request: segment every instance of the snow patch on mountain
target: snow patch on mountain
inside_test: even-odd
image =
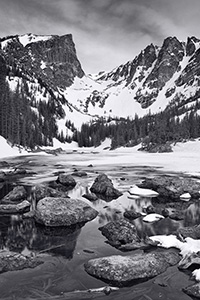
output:
[[[49,36],[43,35],[27,34],[19,36],[19,40],[21,44],[25,47],[26,45],[30,43],[42,41],[46,41],[52,38],[52,37],[50,34]]]

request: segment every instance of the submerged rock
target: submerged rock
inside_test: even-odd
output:
[[[98,195],[101,195],[106,198],[111,199],[115,199],[121,196],[122,194],[121,192],[114,188],[112,181],[104,174],[100,174],[95,180],[91,188],[90,187],[91,192],[92,192]]]
[[[147,188],[152,189],[159,193],[160,196],[171,198],[178,200],[180,200],[180,196],[186,193],[190,194],[192,198],[199,198],[200,196],[200,183],[193,180],[194,179],[188,178],[184,178],[169,176],[158,176],[154,178],[147,178],[140,184],[138,185],[142,188]]]
[[[14,271],[21,270],[27,268],[34,268],[43,263],[42,261],[37,258],[28,257],[23,255],[19,253],[9,251],[5,250],[1,250],[3,251],[0,251],[0,273],[1,273],[9,271]]]
[[[70,226],[79,223],[83,223],[89,221],[93,219],[97,216],[98,212],[83,201],[69,198],[60,198],[46,197],[38,201],[35,212],[35,221],[46,226]]]
[[[149,253],[140,253],[129,256],[124,256],[116,255],[108,257],[98,258],[89,260],[84,266],[87,273],[93,276],[116,285],[119,286],[127,285],[131,283],[135,280],[143,279],[147,280],[148,279],[156,276],[164,272],[170,266],[176,265],[180,259],[179,255],[173,252],[167,252]]]
[[[23,200],[27,198],[27,194],[26,189],[22,186],[15,186],[13,190],[8,193],[1,201],[1,203],[7,203],[18,202]]]

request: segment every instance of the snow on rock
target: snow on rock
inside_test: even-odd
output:
[[[27,44],[35,42],[50,40],[49,39],[53,37],[51,36],[46,36],[30,34],[26,34],[24,35],[19,36],[19,40],[21,44],[25,47]]]
[[[197,269],[193,271],[192,274],[195,279],[195,280],[200,282],[200,269]]]
[[[196,240],[189,237],[187,237],[185,238],[185,242],[180,241],[175,235],[167,235],[169,236],[163,235],[158,235],[156,236],[151,236],[150,239],[155,242],[158,242],[158,246],[160,246],[164,248],[169,248],[173,247],[178,249],[182,252],[179,253],[184,257],[189,254],[194,253],[196,253],[200,251],[200,240]]]
[[[184,201],[188,201],[192,198],[191,197],[190,193],[185,193],[181,195],[180,198],[180,199]]]
[[[145,222],[146,222],[150,223],[158,221],[165,218],[164,217],[164,216],[154,213],[152,213],[147,215],[143,218],[144,223]]]
[[[158,193],[150,189],[146,189],[140,188],[137,186],[135,185],[129,189],[129,193],[133,195],[137,195],[147,197],[154,197],[158,196]]]

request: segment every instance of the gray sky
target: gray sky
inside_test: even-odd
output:
[[[13,34],[36,33],[34,34],[56,34],[60,35],[72,33],[76,47],[78,56],[83,68],[86,73],[93,73],[105,70],[109,71],[115,67],[132,59],[144,48],[152,42],[158,45],[162,45],[164,38],[171,36],[176,36],[181,40],[186,41],[188,36],[195,36],[200,39],[200,0],[0,0],[0,35],[1,37]]]

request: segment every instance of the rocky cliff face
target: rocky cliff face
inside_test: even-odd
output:
[[[5,60],[10,75],[17,74],[25,77],[31,80],[35,80],[36,79],[42,81],[45,85],[55,89],[58,87],[65,88],[71,85],[75,77],[83,78],[84,74],[77,56],[74,43],[71,34],[60,36],[39,36],[31,34],[21,36],[14,36],[6,38],[0,40],[1,48],[0,54]]]

